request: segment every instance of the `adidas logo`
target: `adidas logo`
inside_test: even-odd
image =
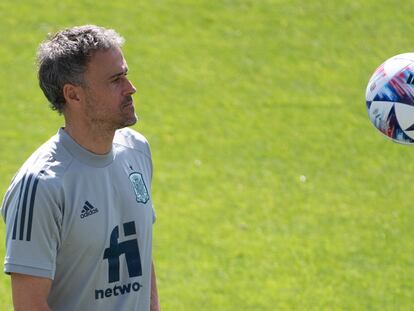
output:
[[[91,204],[87,201],[86,201],[82,209],[80,217],[82,219],[89,216],[94,214],[98,212],[98,209],[96,208]]]

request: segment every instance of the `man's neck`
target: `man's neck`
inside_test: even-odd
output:
[[[87,130],[72,126],[70,124],[66,124],[64,128],[65,132],[71,136],[78,144],[87,150],[93,153],[100,155],[106,154],[110,152],[112,148],[112,144],[115,133],[115,130],[110,131],[108,130],[106,131],[102,130],[92,129]]]

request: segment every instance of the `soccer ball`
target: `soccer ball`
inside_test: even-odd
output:
[[[396,142],[409,145],[414,144],[414,53],[405,53],[390,58],[378,67],[370,79],[366,91],[366,103],[369,117],[374,126],[383,134]]]

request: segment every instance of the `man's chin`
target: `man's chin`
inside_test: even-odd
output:
[[[121,124],[120,125],[118,129],[131,126],[135,125],[138,121],[138,118],[136,114],[134,116],[126,120]]]

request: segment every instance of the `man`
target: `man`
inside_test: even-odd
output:
[[[152,261],[152,226],[155,219],[151,197],[152,164],[149,146],[144,137],[127,127],[137,122],[132,96],[137,91],[127,77],[128,67],[120,48],[124,40],[114,30],[88,25],[63,30],[42,43],[38,51],[39,83],[52,108],[64,116],[65,126],[30,157],[16,174],[4,198],[1,211],[6,227],[6,245],[5,272],[11,275],[13,302],[16,310],[93,311],[117,310],[158,311],[159,307],[154,267]]]

